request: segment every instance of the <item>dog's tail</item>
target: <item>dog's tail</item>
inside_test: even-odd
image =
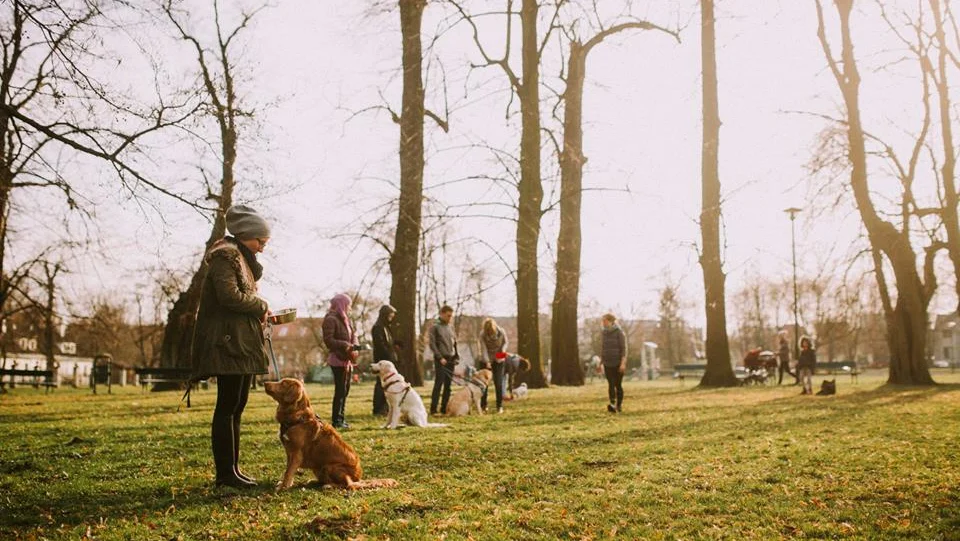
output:
[[[388,479],[373,479],[356,481],[348,480],[349,482],[347,488],[354,490],[372,489],[381,488],[392,488],[398,486],[399,484],[396,480],[387,478]]]
[[[421,428],[445,428],[450,426],[451,425],[440,423],[428,423]]]

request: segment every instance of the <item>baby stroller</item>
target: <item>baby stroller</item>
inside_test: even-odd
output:
[[[746,376],[743,380],[743,384],[766,384],[768,381],[772,383],[776,381],[777,362],[777,355],[772,351],[755,348],[748,351],[743,360],[744,367],[746,371]]]

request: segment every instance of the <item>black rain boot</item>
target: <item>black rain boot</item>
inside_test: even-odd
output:
[[[257,480],[242,473],[239,468],[238,464],[239,458],[240,436],[240,416],[234,416],[233,423],[234,456],[233,469],[236,476],[242,481],[253,486],[257,484]]]
[[[234,468],[235,460],[233,426],[231,417],[221,418],[214,418],[212,425],[212,449],[216,472],[215,486],[227,486],[235,488],[247,488],[252,486],[239,478],[236,474]]]

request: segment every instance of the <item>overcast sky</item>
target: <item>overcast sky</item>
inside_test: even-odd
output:
[[[398,15],[365,13],[362,2],[288,0],[260,13],[245,38],[243,97],[257,105],[259,131],[244,143],[240,172],[259,184],[242,186],[238,197],[263,210],[274,224],[274,236],[263,260],[267,271],[261,288],[273,307],[306,306],[342,290],[356,288],[374,260],[384,255],[375,245],[330,238],[338,232],[349,232],[394,193],[384,179],[396,182],[398,128],[384,111],[353,115],[364,108],[385,103],[400,109]],[[701,114],[699,18],[695,2],[652,2],[635,13],[661,26],[681,29],[681,43],[655,31],[622,35],[600,45],[589,57],[584,105],[585,187],[602,189],[584,193],[582,300],[589,310],[612,310],[625,316],[656,317],[657,290],[669,279],[682,284],[689,319],[702,320],[702,280],[695,247],[699,240]],[[816,272],[828,260],[854,253],[860,224],[849,201],[835,212],[810,216],[830,203],[813,197],[814,186],[805,167],[826,121],[808,113],[838,116],[840,99],[816,37],[816,13],[810,1],[718,1],[717,39],[721,120],[720,174],[723,185],[728,291],[735,290],[749,274],[790,275],[790,223],[782,210],[793,206],[805,208],[796,226],[801,274]],[[439,112],[444,109],[437,59],[442,60],[451,112],[449,134],[427,122],[428,155],[425,176],[428,187],[472,174],[502,174],[488,151],[474,148],[480,142],[517,153],[520,120],[515,99],[507,120],[509,93],[499,68],[469,69],[469,63],[481,61],[467,29],[461,25],[447,32],[435,43],[426,106]],[[146,212],[120,197],[105,197],[110,211],[98,210],[102,235],[115,236],[111,267],[77,262],[72,289],[77,295],[107,288],[122,296],[149,279],[142,269],[162,259],[167,265],[186,267],[195,262],[210,226],[200,216],[166,201]],[[878,70],[896,56],[898,44],[869,5],[855,14],[854,23],[864,78],[862,104],[868,129],[902,143],[916,117],[918,88],[910,67]],[[451,236],[483,238],[513,264],[512,222],[477,218],[451,222]],[[541,253],[541,302],[545,313],[553,296],[552,274],[557,215],[545,217]],[[507,201],[487,184],[459,184],[427,193],[447,205],[474,200]],[[504,316],[516,311],[513,285],[507,280],[483,296],[485,310]],[[171,72],[188,69],[194,56],[184,44],[156,37]],[[506,270],[487,248],[471,244],[470,261],[490,261],[488,281],[498,281]],[[543,66],[544,82],[557,89],[560,48],[552,44]],[[431,38],[449,13],[431,2],[424,23],[425,38]],[[503,25],[491,22],[481,26],[488,47],[503,40]],[[544,176],[556,174],[556,164],[545,138]],[[184,179],[198,174],[190,168],[191,155],[179,156]],[[556,100],[544,89],[544,115],[549,116]],[[383,279],[372,292],[387,298],[389,283]],[[192,23],[198,29],[210,20],[197,10]],[[123,68],[123,76],[138,79],[142,67]]]

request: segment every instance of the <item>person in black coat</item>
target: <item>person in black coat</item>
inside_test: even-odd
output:
[[[608,384],[608,391],[609,403],[606,410],[612,413],[618,413],[622,411],[623,392],[622,383],[626,367],[627,355],[627,341],[624,331],[618,326],[616,318],[613,314],[608,313],[602,317],[601,348],[601,359],[604,367],[604,371]]]
[[[778,338],[779,342],[778,357],[778,385],[782,384],[783,378],[785,373],[791,376],[795,376],[791,370],[789,365],[790,361],[790,349],[786,334],[781,333]]]
[[[816,353],[812,346],[812,341],[808,336],[803,336],[800,340],[800,346],[801,350],[799,355],[797,367],[803,387],[802,395],[813,394],[812,387],[812,376],[816,368]]]
[[[372,337],[373,357],[374,362],[385,360],[389,361],[396,365],[398,344],[392,337],[390,326],[396,315],[396,309],[389,305],[383,305],[380,309],[378,318],[371,330]],[[375,384],[373,399],[373,415],[387,415],[389,409],[379,376]]]

